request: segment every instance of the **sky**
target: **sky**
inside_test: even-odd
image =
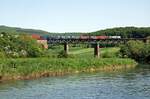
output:
[[[0,0],[0,25],[4,25],[8,26],[25,28],[38,29],[39,29],[51,32],[88,32],[95,31],[108,28],[119,27],[131,26],[142,27],[150,27],[150,0]]]

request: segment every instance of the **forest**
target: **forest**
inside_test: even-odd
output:
[[[64,33],[54,33],[41,30],[31,29],[26,29],[14,27],[2,26],[0,26],[0,32],[12,33],[19,34],[37,34],[46,36],[55,35],[67,35],[65,36],[72,35],[99,35],[114,36],[114,35],[121,36],[123,38],[144,38],[150,36],[150,27],[119,27],[107,29],[97,31],[93,32],[87,32],[89,33],[83,32],[85,33],[81,32],[72,32],[66,33],[68,32]]]
[[[144,38],[150,36],[150,27],[140,27],[142,28],[134,27],[119,27],[117,28],[107,29],[94,32],[90,33],[92,35],[104,35],[111,36],[118,35],[122,37],[123,38]]]

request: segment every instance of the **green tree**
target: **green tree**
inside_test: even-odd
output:
[[[32,39],[32,37],[28,35],[17,35],[6,33],[2,32],[4,33],[0,33],[0,42],[1,40],[0,44],[1,48],[0,47],[0,52],[4,54],[5,55],[7,56],[5,57],[11,57],[15,58],[20,57],[37,57],[42,56],[42,55],[44,51],[44,50],[40,44],[38,44],[36,40]]]
[[[135,59],[137,61],[144,62],[148,62],[149,64],[150,60],[150,45],[148,44],[146,44],[140,41],[128,41],[125,45],[121,45],[120,54],[121,52],[122,57],[127,57]]]

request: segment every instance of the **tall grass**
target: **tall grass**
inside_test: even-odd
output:
[[[57,72],[62,73],[73,72],[78,71],[80,72],[85,71],[92,68],[97,69],[95,68],[100,68],[106,66],[121,66],[134,65],[137,63],[133,60],[129,59],[109,58],[98,59],[96,58],[66,58],[68,59],[60,58],[22,58],[18,59],[0,59],[0,76],[1,78],[6,77],[10,78],[19,77],[25,77],[34,74],[40,74],[41,76],[41,73],[50,73],[54,74]]]
[[[135,66],[136,64],[137,63],[133,60],[129,59],[125,59],[117,58],[117,56],[116,55],[119,50],[119,48],[104,48],[100,49],[101,55],[102,58],[94,58],[93,51],[93,49],[89,48],[88,49],[84,48],[71,48],[70,54],[71,54],[76,57],[62,58],[58,58],[56,53],[59,53],[62,49],[62,47],[60,47],[60,49],[55,50],[55,48],[48,51],[49,54],[50,52],[50,56],[47,54],[50,57],[41,58],[18,58],[14,59],[8,58],[0,58],[0,80],[9,79],[20,79],[41,77],[42,76],[61,75],[69,73],[82,72],[97,70],[107,68],[112,69],[117,68],[117,66],[123,67],[130,66]]]

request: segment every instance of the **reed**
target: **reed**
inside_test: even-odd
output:
[[[112,58],[22,58],[14,59],[8,58],[6,59],[0,59],[0,79],[3,80],[23,79],[38,78],[42,76],[54,76],[67,74],[74,73],[85,72],[92,71],[108,69],[106,67],[114,69],[116,67],[121,67],[134,66],[137,64],[134,60],[130,59]]]

